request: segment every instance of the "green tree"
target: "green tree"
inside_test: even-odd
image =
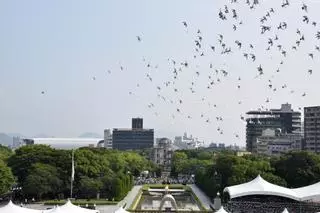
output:
[[[287,181],[288,187],[300,187],[309,185],[319,181],[320,177],[320,156],[316,154],[308,152],[292,152],[286,154],[278,159],[272,161],[273,165],[275,169],[275,174],[281,177]]]
[[[84,176],[85,177],[81,177],[80,182],[80,193],[83,195],[80,197],[84,197],[89,198],[94,197],[99,193],[103,186],[103,183],[101,179],[91,178]]]
[[[10,150],[9,148],[2,145],[0,145],[0,160],[6,161],[12,154],[11,148]]]
[[[14,178],[10,168],[1,160],[0,161],[0,195],[4,193],[8,192],[14,183]]]
[[[29,174],[29,170],[31,169],[32,165],[36,163],[40,163],[54,165],[56,164],[56,160],[53,154],[55,150],[45,145],[28,145],[20,148],[16,150],[14,155],[11,156],[8,160],[8,164],[11,168],[13,173],[18,179],[19,182],[22,183],[24,182],[26,178]]]
[[[38,163],[36,163],[31,166],[30,172],[23,183],[23,185],[22,189],[25,194],[34,195],[41,199],[43,195],[47,195],[50,194],[54,195],[59,193],[61,190],[61,186],[62,182],[59,178],[58,173],[56,168],[50,165],[46,164]]]

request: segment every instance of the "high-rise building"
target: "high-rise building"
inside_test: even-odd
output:
[[[143,129],[143,119],[141,118],[132,118],[132,129]]]
[[[111,130],[109,129],[105,129],[104,132],[104,147],[108,149],[112,149],[112,137]]]
[[[262,111],[263,110],[251,111],[247,112],[246,127],[246,147],[247,151],[253,152],[257,152],[257,137],[261,136],[263,130],[268,129],[276,129],[284,134],[290,133],[301,134],[301,113],[298,111],[293,111],[291,108],[291,104],[282,104],[280,109],[273,109]]]
[[[119,129],[117,128],[113,129],[112,140],[112,148],[114,149],[125,150],[136,150],[149,148],[153,148],[154,144],[154,130],[152,129],[143,129],[143,121],[140,117],[139,119],[132,119],[132,128],[130,129]]]
[[[316,106],[312,107],[305,107],[304,110],[304,140],[305,138],[304,145],[304,149],[311,152],[320,153],[320,106]]]

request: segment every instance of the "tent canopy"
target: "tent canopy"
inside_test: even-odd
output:
[[[12,203],[12,201],[8,201],[10,202],[6,205],[0,208],[0,212],[3,213],[41,213],[45,211],[32,209],[21,207]]]
[[[0,213],[99,213],[99,211],[97,210],[93,210],[82,208],[72,204],[70,201],[67,201],[67,203],[59,207],[59,206],[49,210],[38,210],[21,207],[12,203],[10,200],[9,203],[6,205],[0,208]]]
[[[217,211],[214,213],[228,213],[221,205],[221,208]]]
[[[288,208],[285,208],[282,213],[289,213],[287,209]]]
[[[273,184],[268,182],[259,175],[256,178],[249,182],[241,184],[227,187],[223,191],[229,193],[231,199],[244,196],[255,195],[268,195],[284,197],[298,201],[309,201],[316,202],[320,201],[320,182],[308,186],[297,188],[291,189]]]
[[[230,196],[231,199],[244,196],[255,195],[268,195],[284,197],[295,200],[299,201],[300,197],[296,194],[296,192],[290,189],[283,187],[270,183],[265,180],[259,175],[256,178],[249,182],[233,186],[227,187],[224,190],[224,192],[228,192]]]

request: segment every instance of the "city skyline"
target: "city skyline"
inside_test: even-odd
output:
[[[303,2],[309,5],[308,12],[301,10],[302,1],[293,2],[286,8],[281,7],[281,2],[274,0],[262,1],[253,9],[248,8],[242,0],[235,4],[221,0],[197,2],[187,1],[172,1],[151,2],[144,0],[132,2],[120,1],[99,1],[88,3],[84,1],[63,1],[45,2],[36,0],[24,2],[10,0],[0,2],[0,22],[3,32],[0,36],[0,101],[0,131],[5,133],[16,132],[29,136],[41,133],[58,137],[73,137],[85,132],[94,132],[103,135],[104,129],[123,128],[130,127],[131,117],[142,117],[146,128],[155,128],[155,136],[162,136],[172,138],[187,132],[208,143],[212,142],[245,145],[245,122],[240,119],[248,111],[260,108],[278,108],[284,103],[292,104],[293,109],[302,112],[303,107],[320,105],[317,94],[320,75],[318,71],[320,52],[314,48],[320,44],[315,36],[320,27],[311,25],[312,21],[320,22],[319,3],[311,0]],[[261,25],[260,20],[271,8],[275,10],[264,24],[272,27],[270,32],[261,33]],[[223,42],[233,50],[231,54],[220,54],[219,34],[223,35]],[[229,9],[228,18],[225,22],[219,18],[219,10],[225,11],[225,4]],[[296,33],[298,28],[304,37],[297,51],[291,48],[301,36]],[[245,60],[244,53],[256,55],[256,61]],[[269,37],[276,44],[267,52]],[[277,29],[278,25],[284,22],[288,24],[287,29]],[[310,24],[303,23],[303,15],[310,17]],[[232,19],[232,9],[236,9],[239,17]],[[201,35],[201,49],[195,43]],[[264,74],[260,75],[257,69],[261,64]],[[287,54],[277,51],[280,44]],[[240,41],[243,45],[240,49],[235,41]],[[178,74],[174,80],[174,67]],[[209,48],[215,46],[215,53]],[[275,42],[275,35],[280,39]]]

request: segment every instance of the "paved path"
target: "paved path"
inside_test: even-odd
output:
[[[136,186],[134,186],[130,192],[129,192],[125,198],[116,205],[107,205],[99,206],[98,204],[97,208],[100,212],[101,213],[113,213],[122,206],[126,205],[125,208],[126,209],[128,209],[131,205],[133,202],[135,198],[142,186],[140,185]]]
[[[189,185],[195,194],[199,199],[202,203],[205,208],[209,210],[211,209],[210,206],[211,204],[213,207],[213,204],[208,196],[200,189],[194,184],[190,185]]]
[[[137,185],[132,188],[132,189],[123,200],[118,203],[119,206],[122,206],[126,204],[125,210],[126,209],[128,209],[132,204],[135,198],[139,191],[142,187],[142,185]]]

